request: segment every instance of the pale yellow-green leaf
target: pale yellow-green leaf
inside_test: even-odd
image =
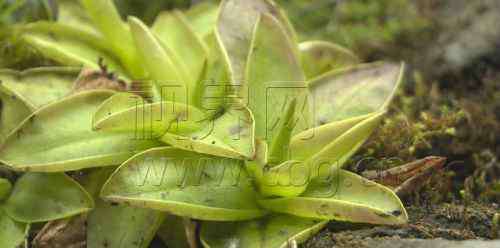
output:
[[[0,146],[5,142],[9,134],[24,120],[34,111],[34,107],[18,94],[12,91],[5,86],[0,83]]]
[[[310,167],[305,163],[300,161],[288,160],[274,167],[266,166],[261,167],[261,169],[256,171],[256,183],[261,194],[268,197],[276,196],[289,197],[297,196],[304,192],[310,180],[310,173],[311,175]]]
[[[386,112],[378,112],[365,119],[326,145],[320,150],[305,161],[318,175],[322,174],[320,168],[325,165],[331,165],[339,168],[345,165],[348,160],[356,151],[364,143],[379,124]]]
[[[81,3],[90,17],[94,26],[99,30],[106,39],[106,42],[109,43],[115,54],[118,56],[133,78],[142,78],[144,74],[143,68],[138,60],[138,54],[135,46],[134,45],[131,33],[127,25],[123,21],[113,3],[113,0],[80,0]]]
[[[314,126],[367,114],[381,110],[386,107],[394,95],[403,76],[404,65],[384,62],[360,65],[348,68],[341,69],[329,72],[311,80],[309,83],[311,106],[311,111],[314,117]]]
[[[254,121],[251,111],[244,106],[232,108],[225,110],[223,114],[213,119],[208,119],[202,122],[197,122],[201,129],[191,132],[166,132],[160,140],[174,147],[185,150],[201,153],[224,157],[240,159],[248,159],[253,157],[255,152],[254,135]]]
[[[262,206],[273,211],[277,212],[290,214],[307,218],[315,218],[319,219],[378,224],[396,225],[406,223],[408,219],[407,214],[400,200],[389,188],[375,183],[353,173],[344,170],[332,169],[329,175],[318,179],[310,183],[305,193],[297,197],[268,199],[259,201]]]
[[[332,70],[355,65],[359,63],[360,59],[347,49],[336,44],[325,41],[307,41],[299,44],[302,66],[307,77],[310,79]]]
[[[201,241],[204,247],[209,248],[288,248],[305,241],[324,227],[328,222],[311,219],[303,218],[287,215],[273,214],[258,220],[247,221],[243,222],[202,222],[201,229]]]
[[[5,210],[8,215],[17,221],[27,223],[49,221],[68,217],[88,211],[94,207],[94,203],[90,195],[75,181],[70,177],[62,173],[26,173],[16,181],[11,194],[5,203]]]
[[[339,137],[351,129],[364,120],[374,115],[375,114],[370,114],[333,122],[306,130],[293,136],[290,142],[290,157],[299,160],[304,160],[309,158],[324,148],[324,147],[333,142]]]
[[[271,165],[275,165],[285,161],[290,158],[289,150],[290,152],[289,146],[291,138],[292,133],[296,123],[295,116],[296,106],[297,102],[296,99],[292,99],[288,104],[284,112],[281,113],[278,122],[277,130],[274,137],[272,137],[271,142],[268,161]]]
[[[155,210],[143,208],[137,208],[129,206],[115,204],[103,201],[99,196],[99,192],[105,182],[111,174],[117,168],[111,167],[105,168],[96,168],[86,172],[82,180],[82,184],[89,193],[93,195],[96,204],[95,208],[88,212],[87,217],[87,237],[86,241],[88,247],[102,247],[105,243],[107,248],[147,248],[163,220],[166,214]]]
[[[256,205],[257,194],[244,169],[241,161],[224,158],[208,156],[166,147],[164,148],[154,148],[133,157],[119,167],[104,186],[100,195],[106,200],[129,204],[129,205],[166,211],[175,215],[204,220],[218,220],[225,221],[250,219],[262,216],[266,213]]]
[[[143,22],[134,17],[129,17],[129,22],[134,42],[140,55],[141,62],[146,70],[149,74],[149,79],[153,80],[153,83],[164,100],[179,102],[188,104],[188,95],[191,89],[189,89],[188,84],[190,81],[188,78],[185,66],[179,63],[179,59],[170,48],[166,46],[162,46],[161,41],[155,37],[155,36]]]
[[[185,82],[188,86],[189,91],[195,91],[196,90],[197,81],[200,77],[205,63],[208,56],[208,49],[203,40],[195,34],[182,12],[175,10],[171,12],[163,12],[158,15],[153,25],[152,30],[163,43],[166,46],[172,50],[180,60],[179,63],[186,67],[190,82]]]
[[[75,79],[76,79],[81,69],[77,67],[42,67],[25,70],[26,71],[18,71],[7,69],[0,69],[0,80],[5,87],[15,92],[21,96],[32,106],[39,108],[44,105],[55,101],[69,95]]]
[[[57,2],[58,6],[58,11],[57,20],[58,22],[88,30],[97,32],[97,30],[93,27],[90,19],[88,15],[84,10],[82,6],[79,1],[69,0],[60,0]]]
[[[18,222],[14,220],[6,214],[2,206],[0,206],[0,247],[11,248],[21,247],[25,239],[25,232],[27,225],[23,223]]]
[[[164,101],[152,103],[148,103],[136,95],[128,93],[120,93],[105,101],[96,111],[93,125],[95,130],[102,131],[106,131],[123,132],[128,133],[139,139],[159,139],[167,132],[177,133],[178,132],[190,132],[201,128],[200,123],[204,118],[205,114],[193,107],[179,103],[170,102]]]
[[[232,75],[232,81],[236,84],[242,84],[246,81],[245,76],[245,71],[247,60],[250,50],[254,29],[260,14],[266,13],[274,16],[283,23],[283,15],[272,1],[262,0],[256,0],[252,1],[244,0],[225,0],[221,3],[216,26],[216,33],[218,40],[222,43],[226,53],[226,57],[229,62]],[[289,29],[290,25],[281,25],[286,33],[287,39],[295,35]]]
[[[63,65],[72,66],[84,66],[97,69],[99,68],[98,61],[101,57],[110,70],[118,72],[122,76],[127,77],[131,76],[122,66],[117,57],[102,45],[107,41],[101,36],[92,32],[67,25],[56,23],[45,23],[41,22],[28,25],[22,35],[22,39],[37,50],[41,54],[45,57],[55,61]]]
[[[224,52],[221,47],[221,44],[217,41],[214,33],[210,33],[206,38],[209,49],[209,53],[208,58],[205,64],[204,70],[198,83],[194,97],[196,101],[194,105],[204,110],[211,111],[216,111],[222,108],[235,104],[239,100],[238,95],[239,87],[232,84],[230,81],[229,65],[224,57]]]
[[[218,14],[218,6],[212,2],[206,1],[202,1],[193,6],[185,12],[185,14],[194,32],[201,38],[203,38],[210,34],[215,28],[216,23]]]
[[[293,53],[292,43],[285,31],[274,17],[263,13],[257,24],[246,69],[248,83],[247,96],[247,102],[254,115],[256,124],[256,137],[266,139],[269,143],[276,130],[276,125],[279,119],[280,113],[284,111],[289,101],[296,98],[298,116],[299,120],[297,124],[296,130],[300,130],[308,126],[306,89],[305,77],[302,71],[299,60]]]
[[[154,140],[144,140],[136,139],[133,134],[121,133],[111,133],[97,132],[92,129],[92,118],[100,104],[114,93],[110,91],[96,90],[76,94],[51,104],[46,105],[35,112],[10,134],[4,146],[0,148],[0,161],[14,170],[35,171],[60,171],[75,170],[83,168],[113,165],[119,164],[134,154],[160,144]]]

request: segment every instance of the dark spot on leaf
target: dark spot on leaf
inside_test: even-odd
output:
[[[216,141],[212,141],[211,144],[214,144],[212,145],[216,144]]]
[[[376,215],[383,218],[387,218],[391,216],[390,214],[384,213],[376,213]]]
[[[399,216],[403,213],[399,210],[394,210],[393,212],[392,210],[392,215],[397,216]]]
[[[111,202],[110,205],[113,206],[117,206],[120,204],[116,202]]]

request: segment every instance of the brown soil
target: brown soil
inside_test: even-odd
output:
[[[411,206],[407,208],[410,219],[409,224],[402,226],[373,226],[336,222],[332,222],[321,233],[302,245],[303,248],[336,247],[368,247],[374,242],[381,242],[385,240],[394,240],[395,243],[401,242],[406,239],[432,239],[441,238],[449,240],[491,239],[492,219],[499,206],[496,204],[481,204],[475,203],[467,207],[461,204],[443,204],[434,206],[430,205],[422,206]]]

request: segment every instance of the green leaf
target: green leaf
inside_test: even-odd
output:
[[[383,62],[359,65],[354,67],[329,72],[311,80],[309,84],[310,94],[310,98],[313,102],[311,111],[314,111],[314,126],[318,126],[327,123],[367,114],[379,111],[385,108],[393,97],[403,76],[404,64],[395,64]]]
[[[26,224],[18,222],[9,217],[5,212],[2,206],[0,206],[0,247],[11,248],[17,247],[21,247],[25,239],[25,234],[27,226]]]
[[[110,201],[127,203],[133,206],[143,207],[165,211],[176,215],[203,220],[220,220],[224,221],[252,219],[266,214],[256,204],[257,196],[243,166],[241,161],[224,158],[213,157],[167,147],[152,149],[137,155],[125,162],[111,177],[102,189],[101,196]]]
[[[283,112],[282,108],[286,108],[287,102],[294,98],[297,99],[299,105],[296,109],[304,115],[308,112],[303,110],[307,101],[305,97],[307,90],[305,83],[305,78],[298,59],[294,54],[291,41],[287,36],[284,30],[275,18],[267,14],[263,14],[257,24],[250,54],[248,60],[247,68],[248,90],[248,105],[255,117],[256,127],[256,136],[259,138],[264,138],[270,141],[276,131],[275,126],[280,113]],[[308,117],[300,119],[299,127],[307,124]]]
[[[272,1],[263,0],[257,0],[253,1],[243,0],[226,0],[221,2],[216,28],[216,34],[218,39],[223,45],[232,75],[232,80],[236,85],[240,85],[245,82],[245,71],[247,60],[250,50],[253,32],[260,14],[268,14],[272,15],[283,24],[287,20],[282,20],[284,16]],[[285,25],[284,28],[286,39],[280,41],[285,42],[296,35],[289,29],[290,25]]]
[[[26,71],[18,71],[7,69],[0,69],[0,80],[4,86],[15,92],[21,96],[32,106],[39,108],[44,105],[55,101],[69,95],[74,82],[80,72],[81,68],[73,67],[42,67],[25,70]]]
[[[111,167],[93,169],[87,173],[81,181],[83,186],[93,195],[96,205],[87,215],[86,219],[87,223],[87,247],[100,247],[105,246],[109,248],[144,248],[148,247],[157,230],[165,217],[164,213],[154,210],[142,208],[138,208],[106,202],[99,197],[99,192],[105,182],[113,172],[115,168]]]
[[[43,107],[35,112],[10,134],[4,146],[0,148],[0,161],[15,170],[48,171],[48,172],[74,170],[83,168],[113,165],[119,164],[134,154],[160,144],[153,140],[137,140],[132,134],[120,133],[104,133],[92,131],[92,118],[99,105],[114,93],[110,91],[96,90],[79,93]]]
[[[245,107],[235,107],[223,111],[225,112],[213,120],[209,119],[198,123],[203,129],[192,132],[178,132],[174,133],[166,132],[160,140],[172,146],[180,149],[229,158],[244,159],[252,158],[255,152],[254,143],[254,121],[252,113]]]
[[[98,109],[95,114],[93,126],[95,130],[122,132],[133,134],[135,138],[146,139],[157,139],[163,136],[167,132],[172,132],[191,131],[199,129],[199,123],[205,116],[205,114],[190,106],[179,103],[169,102],[165,101],[152,103],[148,103],[138,96],[130,93],[119,93],[105,101]]]
[[[169,247],[189,247],[188,239],[186,234],[185,223],[185,219],[179,216],[169,215],[166,219],[162,224],[157,234],[165,244]]]
[[[310,164],[313,171],[321,172],[318,168],[326,164],[341,168],[347,161],[368,138],[378,125],[386,112],[378,112],[362,121],[322,148],[316,153],[307,159],[306,163]]]
[[[91,21],[89,17],[81,5],[78,1],[70,0],[57,0],[58,9],[57,20],[58,22],[84,29],[92,31],[97,31],[92,25]]]
[[[256,177],[257,185],[261,194],[265,196],[273,196],[290,197],[299,195],[305,191],[310,179],[309,175],[311,174],[309,165],[300,161],[289,160],[282,163],[282,164],[272,167],[268,165],[263,167],[255,173]]]
[[[278,164],[285,161],[289,159],[289,146],[292,133],[295,126],[295,117],[296,99],[292,99],[288,104],[283,114],[278,121],[278,127],[276,133],[271,142],[269,156],[269,163],[272,165]]]
[[[216,111],[234,104],[239,100],[238,93],[239,88],[234,86],[230,81],[231,76],[229,72],[229,66],[224,56],[224,52],[222,49],[221,44],[217,41],[214,33],[212,33],[206,37],[209,53],[202,76],[196,89],[195,96],[195,105],[204,110],[212,111]]]
[[[184,15],[179,11],[175,10],[171,12],[161,12],[153,24],[152,31],[157,35],[158,39],[162,41],[164,45],[171,49],[181,61],[182,65],[187,67],[189,73],[191,82],[186,82],[190,91],[196,90],[196,85],[205,64],[208,54],[208,49],[202,39],[196,35],[189,25]]]
[[[179,59],[169,47],[163,46],[160,42],[144,23],[135,17],[129,17],[129,23],[134,41],[140,55],[141,62],[144,66],[149,74],[149,78],[153,81],[158,91],[161,92],[162,99],[170,101],[180,102],[188,104],[188,91],[193,90],[187,85],[191,82],[188,78],[186,70],[183,65],[180,64]]]
[[[317,179],[310,183],[305,193],[298,197],[280,198],[261,200],[259,202],[263,207],[276,212],[285,213],[307,218],[314,218],[328,220],[337,220],[342,221],[393,225],[406,223],[408,219],[407,213],[398,197],[389,188],[373,182],[353,173],[343,170],[338,170],[333,168],[328,176]]]
[[[62,173],[25,173],[15,184],[12,193],[5,203],[5,210],[9,216],[18,221],[28,223],[49,221],[68,217],[88,211],[94,207],[94,202],[88,193],[75,181],[70,177]]]
[[[141,64],[139,63],[137,51],[134,45],[131,33],[127,26],[123,21],[113,3],[113,0],[80,0],[90,18],[99,31],[105,36],[107,43],[110,43],[115,55],[120,57],[121,60],[133,78],[143,78],[144,74]]]
[[[4,178],[0,178],[0,202],[7,198],[10,194],[12,187],[12,186],[9,180]]]
[[[203,1],[196,4],[186,11],[185,14],[193,30],[200,38],[204,38],[208,35],[213,32],[217,21],[218,11],[218,6],[211,2],[207,1]]]
[[[327,72],[332,70],[355,65],[359,63],[360,59],[347,49],[336,44],[324,41],[307,41],[299,44],[299,50],[300,48],[302,66],[304,69],[307,78],[313,78]]]
[[[301,160],[305,160],[311,157],[333,142],[339,137],[356,126],[356,125],[370,117],[372,117],[376,114],[370,114],[333,122],[327,124],[309,129],[299,133],[293,136],[290,142],[290,155],[292,159]],[[346,138],[345,141],[352,141]]]
[[[26,118],[33,112],[34,107],[29,104],[21,96],[14,92],[9,89],[2,84],[0,84],[0,146],[6,141],[9,134]]]
[[[147,248],[149,245],[164,218],[165,214],[161,212],[149,209],[132,207],[123,205],[116,205],[99,200],[96,201],[96,207],[88,214],[87,227],[87,247],[101,247],[104,243],[109,248],[130,248]]]
[[[287,215],[277,215],[270,215],[258,220],[239,222],[202,222],[201,231],[201,241],[205,248],[282,248],[293,247],[294,240],[298,244],[303,242],[323,228],[327,223],[327,221],[320,221],[312,219],[301,218]]]
[[[58,23],[53,23],[39,22],[27,26],[23,32],[22,39],[44,56],[61,64],[71,66],[84,66],[96,69],[99,69],[98,61],[100,57],[111,70],[116,71],[121,75],[126,77],[130,77],[129,73],[124,70],[119,60],[106,48],[102,44],[106,44],[106,40],[101,36],[90,31],[67,25]]]

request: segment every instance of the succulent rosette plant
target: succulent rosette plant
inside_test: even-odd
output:
[[[206,247],[280,247],[303,241],[323,227],[330,220],[395,225],[407,222],[407,214],[400,200],[389,188],[342,169],[349,158],[364,142],[380,122],[403,74],[403,65],[386,62],[363,64],[350,51],[325,41],[299,41],[284,12],[269,0],[225,0],[218,6],[202,3],[185,12],[175,11],[161,13],[150,28],[135,16],[123,21],[111,0],[59,1],[59,15],[56,22],[40,21],[18,27],[23,41],[60,66],[36,68],[21,72],[0,70],[0,92],[1,100],[0,159],[4,169],[0,183],[0,247],[15,247],[25,241],[25,232],[37,233],[33,243],[41,247],[69,247],[76,244],[88,247],[147,247],[156,234],[170,247],[196,246],[197,242]]]

